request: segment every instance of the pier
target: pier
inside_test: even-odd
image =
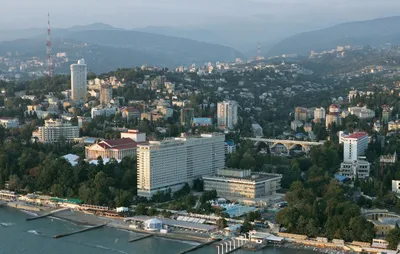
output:
[[[26,221],[28,221],[44,218],[52,215],[56,213],[64,211],[69,210],[69,208],[61,208],[63,209],[58,209],[48,213],[38,216],[34,217],[26,218]]]
[[[135,242],[141,240],[152,237],[153,236],[155,235],[151,234],[149,235],[147,235],[134,239],[127,241],[131,243],[131,242]]]
[[[184,251],[180,252],[180,254],[183,254],[191,252],[201,248],[212,244],[216,242],[220,241],[220,239],[216,239],[211,241],[198,245]]]
[[[232,253],[242,248],[244,246],[241,246],[237,247],[225,253],[227,254]]]
[[[86,228],[79,230],[68,233],[55,235],[54,238],[56,239],[72,235],[85,232],[88,231],[96,229],[101,228],[107,225],[107,223],[103,224],[87,228]]]
[[[249,241],[249,239],[240,237],[241,238],[233,238],[229,240],[223,242],[217,245],[218,252],[216,253],[221,254],[225,254],[232,253],[242,248],[245,243]]]

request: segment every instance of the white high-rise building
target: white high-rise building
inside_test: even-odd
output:
[[[354,133],[350,135],[344,135],[341,131],[340,136],[340,140],[344,145],[344,150],[343,154],[344,158],[339,171],[339,174],[353,179],[357,177],[361,179],[365,178],[369,176],[370,168],[370,164],[365,157],[361,157],[365,152],[367,148],[368,144],[368,135],[363,132]]]
[[[214,134],[202,134],[200,137],[178,138],[162,141],[152,141],[148,144],[138,145],[137,152],[137,166],[138,174],[137,183],[138,195],[149,198],[159,191],[166,191],[169,189],[174,192],[180,189],[185,183],[189,183],[193,180],[202,176],[215,174],[218,169],[223,169],[225,162],[225,153],[224,148],[225,134],[216,133]]]
[[[217,112],[217,117],[218,127],[220,128],[233,129],[236,124],[237,124],[238,120],[238,105],[236,101],[226,101],[218,103]]]
[[[87,66],[85,63],[84,59],[80,59],[82,60],[78,60],[77,64],[73,64],[70,66],[71,74],[71,99],[76,102],[84,102],[87,94]]]
[[[48,143],[53,143],[61,141],[72,141],[76,138],[79,138],[79,126],[73,126],[69,123],[64,122],[60,119],[52,120],[54,119],[50,119],[45,121],[45,126],[38,127],[38,132],[33,133],[33,136],[37,137],[39,142]]]
[[[344,145],[344,161],[347,162],[352,162],[358,160],[359,155],[363,155],[366,150],[368,146],[368,136],[366,133],[362,132],[357,132],[359,133],[354,133],[350,135],[346,136],[341,135],[341,137],[340,138]]]
[[[325,119],[326,117],[326,113],[325,108],[321,107],[322,108],[318,108],[314,110],[314,119]]]

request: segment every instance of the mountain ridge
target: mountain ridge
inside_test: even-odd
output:
[[[275,55],[296,53],[302,55],[308,55],[311,50],[320,51],[335,48],[339,45],[366,45],[379,46],[388,43],[400,43],[400,27],[397,25],[400,21],[400,16],[393,16],[390,17],[361,21],[348,22],[329,27],[324,29],[320,29],[308,32],[299,33],[289,37],[281,41],[271,48],[268,53],[269,56]]]

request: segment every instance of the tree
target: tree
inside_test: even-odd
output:
[[[219,230],[220,229],[225,229],[223,228],[227,227],[227,221],[223,218],[221,218],[217,220],[216,224]]]
[[[241,231],[242,233],[246,233],[253,229],[252,225],[250,223],[246,218],[242,226]]]
[[[138,215],[147,215],[148,213],[148,209],[146,205],[142,203],[140,204],[138,204],[135,209],[135,214]]]
[[[386,239],[389,243],[388,249],[389,248],[395,250],[396,250],[398,245],[400,242],[400,229],[398,225],[396,224],[395,228],[390,231],[386,237]]]

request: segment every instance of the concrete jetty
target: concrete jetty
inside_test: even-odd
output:
[[[106,223],[104,224],[103,224],[87,228],[86,228],[79,230],[63,234],[59,234],[54,236],[55,240],[56,239],[72,235],[85,232],[88,231],[96,229],[101,228],[107,225],[107,223]]]
[[[181,252],[180,253],[180,254],[184,254],[187,253],[192,252],[203,247],[210,245],[216,242],[220,241],[220,239],[216,239],[199,245],[193,247],[189,249],[185,250]]]
[[[233,253],[234,252],[241,249],[243,246],[238,246],[240,247],[237,247],[231,250],[226,252],[225,254]]]
[[[130,240],[127,242],[134,242],[148,238],[152,237],[153,236],[155,235],[151,234],[150,235],[146,235],[141,237],[139,237],[135,239]]]
[[[28,221],[44,218],[52,215],[56,213],[64,211],[69,210],[69,208],[60,208],[62,209],[58,209],[48,213],[38,216],[34,217],[26,218],[26,221]]]

